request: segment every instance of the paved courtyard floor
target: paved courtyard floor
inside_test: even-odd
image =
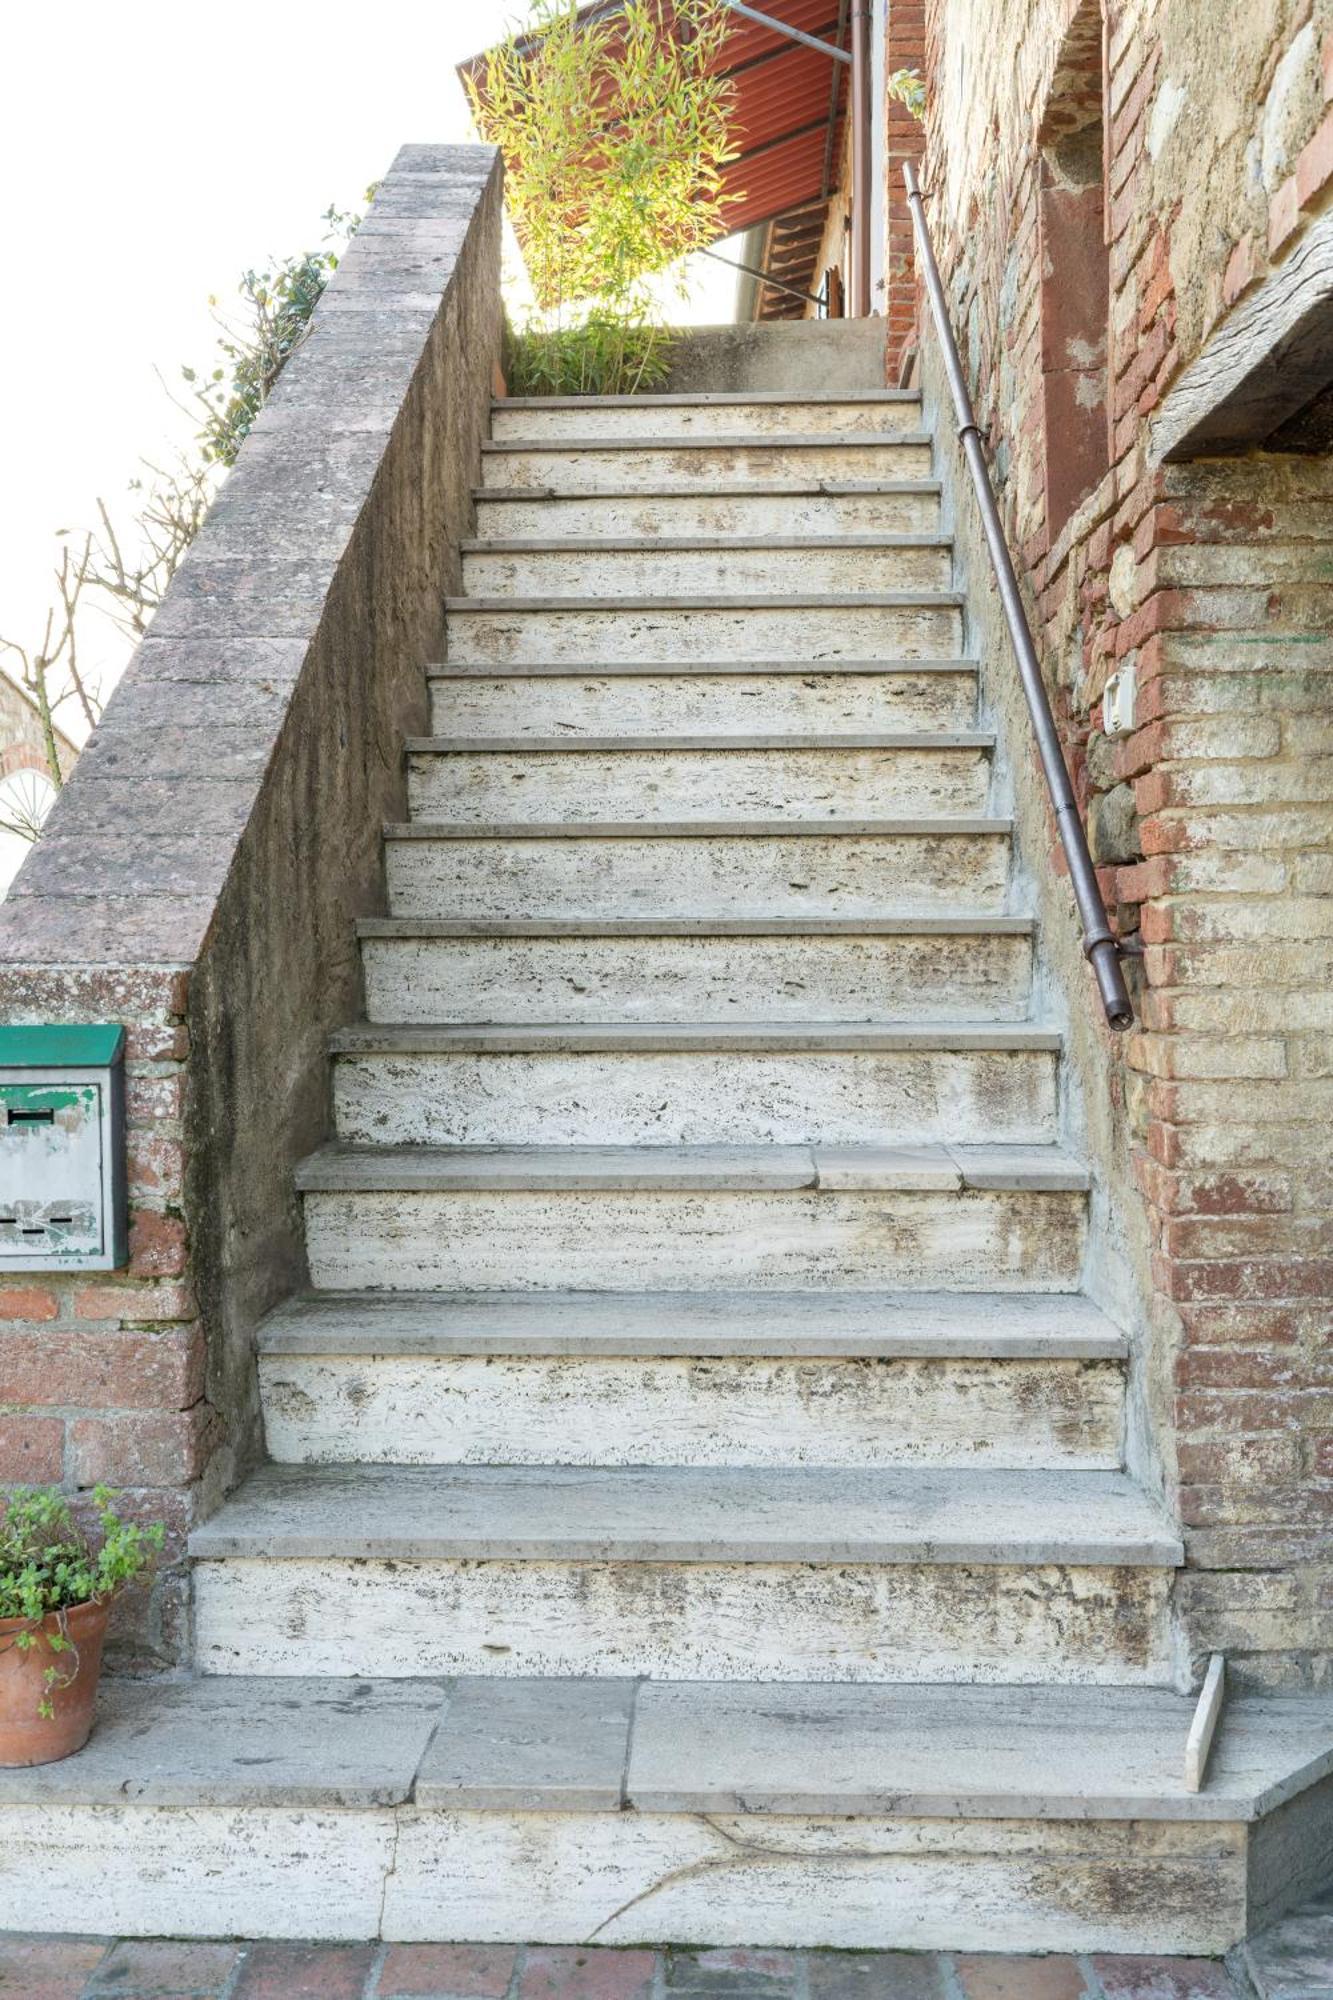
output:
[[[1200,1959],[742,1950],[646,1950],[521,1946],[235,1943],[48,1938],[0,1932],[0,1997],[20,2000],[1333,2000],[1333,1897],[1283,1924],[1226,1962]]]

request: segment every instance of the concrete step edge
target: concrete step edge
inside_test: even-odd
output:
[[[779,596],[763,588],[736,595],[643,595],[541,598],[519,596],[491,597],[447,597],[444,602],[445,615],[467,614],[545,616],[573,613],[762,609],[768,612],[811,609],[962,609],[967,603],[966,593],[950,590],[924,590],[801,593]]]
[[[688,408],[812,406],[900,406],[921,403],[919,389],[867,388],[852,390],[808,390],[802,389],[652,392],[617,395],[578,394],[492,397],[492,412],[590,408],[635,410],[641,408]]]
[[[1184,1549],[1156,1503],[1126,1473],[1054,1469],[1043,1471],[788,1468],[270,1465],[258,1469],[188,1541],[194,1560],[494,1561],[755,1564],[777,1563],[1177,1568]]]
[[[461,839],[483,840],[573,839],[824,838],[944,838],[1009,837],[1013,831],[1010,817],[940,817],[872,820],[800,819],[749,821],[542,821],[460,822],[424,820],[384,823],[383,836],[386,840]]]
[[[528,452],[546,453],[629,452],[649,450],[718,449],[722,450],[888,448],[932,448],[936,439],[932,431],[920,429],[912,431],[853,431],[756,434],[752,432],[677,435],[670,432],[640,435],[630,438],[587,435],[550,436],[545,438],[487,439],[480,444],[483,455]]]
[[[646,1359],[676,1356],[800,1357],[929,1360],[1028,1360],[1121,1362],[1129,1353],[1126,1335],[1083,1294],[849,1293],[779,1293],[756,1290],[728,1293],[347,1293],[310,1291],[285,1300],[260,1323],[256,1337],[260,1355],[611,1357]]]
[[[929,936],[1034,936],[1037,926],[1032,916],[980,916],[974,917],[887,916],[822,918],[817,916],[732,918],[630,917],[471,919],[365,917],[355,920],[359,938],[453,939],[671,937],[704,937]]]
[[[498,1147],[356,1146],[330,1142],[296,1165],[294,1182],[301,1193],[534,1191],[579,1192],[642,1190],[686,1192],[823,1190],[958,1195],[964,1192],[1086,1193],[1091,1184],[1086,1168],[1056,1144],[952,1146],[732,1145],[671,1146],[611,1145]]]
[[[838,535],[807,534],[790,536],[701,534],[692,536],[557,537],[467,540],[460,545],[463,556],[531,554],[572,555],[759,551],[952,549],[953,536],[941,533],[885,531]]]
[[[942,752],[995,750],[995,732],[981,730],[923,731],[898,731],[831,733],[662,735],[642,734],[567,736],[414,736],[405,740],[408,755],[430,756],[592,753],[683,753],[864,751],[868,750]]]
[[[795,498],[938,497],[942,491],[941,481],[899,479],[848,481],[815,480],[761,483],[713,482],[656,487],[599,487],[593,491],[548,487],[473,487],[471,496],[476,503],[581,503],[621,499],[645,502],[656,500],[708,500],[746,498]]]
[[[503,680],[527,678],[572,678],[581,680],[627,676],[650,679],[716,675],[762,678],[771,675],[815,677],[825,674],[867,676],[978,675],[978,662],[968,659],[825,660],[814,663],[789,659],[757,662],[732,660],[649,663],[639,661],[579,663],[438,662],[427,667],[428,680]]]
[[[1182,1746],[1193,1698],[1164,1687],[987,1686],[974,1684],[691,1683],[477,1677],[377,1680],[289,1676],[132,1680],[105,1677],[94,1738],[76,1759],[0,1772],[0,1808],[113,1808],[127,1821],[162,1808],[380,1811],[397,1806],[476,1812],[711,1812],[920,1819],[1252,1822],[1319,1782],[1333,1767],[1333,1697],[1233,1694],[1203,1792],[1184,1790]]]
[[[658,1024],[634,1021],[605,1023],[359,1024],[335,1031],[328,1040],[333,1054],[364,1055],[478,1053],[746,1053],[1058,1053],[1064,1044],[1061,1033],[1020,1024],[941,1026],[888,1026],[860,1023],[744,1023],[697,1021]]]

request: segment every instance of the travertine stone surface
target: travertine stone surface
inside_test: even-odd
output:
[[[1119,1463],[1122,1379],[1118,1362],[717,1358],[670,1358],[342,1355],[334,1351],[324,1356],[285,1354],[260,1357],[267,1450],[278,1461],[306,1462],[714,1465],[879,1465],[902,1464],[1113,1467]]]
[[[350,1674],[439,1673],[624,1676],[707,1680],[916,1681],[1161,1684],[1171,1675],[1166,1623],[1170,1571],[1140,1567],[901,1563],[888,1564],[512,1561],[474,1556],[429,1560],[252,1557],[201,1561],[197,1571],[197,1647],[200,1667],[209,1674]]]
[[[388,924],[360,930],[369,1019],[374,1022],[493,1021],[791,1021],[1018,1020],[1027,1006],[1032,941],[1024,926],[959,934],[881,930],[862,933],[708,934],[702,921],[691,934],[617,933],[612,926],[583,935],[434,935],[426,922],[416,935],[406,919],[396,934]]]
[[[812,536],[782,545],[790,531],[783,522],[769,533],[748,539],[728,537],[711,549],[696,544],[616,548],[577,540],[572,547],[497,547],[473,544],[463,553],[463,582],[466,593],[487,599],[508,594],[525,597],[588,597],[604,592],[611,596],[736,594],[748,588],[780,596],[791,593],[949,589],[954,578],[950,544],[938,538],[908,538],[892,543],[873,536],[857,542]]]
[[[482,1939],[512,1937],[518,1925],[532,1938],[627,1944],[666,1937],[683,1943],[744,1944],[758,1935],[773,1945],[971,1949],[1134,1950],[1150,1935],[1157,1951],[1221,1952],[1244,1931],[1245,1839],[1242,1827],[1004,1821],[984,1827],[908,1820],[767,1820],[746,1815],[692,1818],[645,1814],[572,1820],[559,1815],[406,1814],[385,1910],[386,1931],[396,1937],[432,1937],[451,1930]]]
[[[640,394],[628,400],[590,396],[497,399],[492,412],[492,437],[502,442],[606,438],[621,446],[644,437],[693,438],[729,435],[741,427],[751,436],[856,435],[865,432],[896,435],[920,430],[921,402],[914,393],[880,389],[853,395],[777,391],[728,393]]]
[[[1079,1281],[1086,1207],[1081,1194],[792,1191],[523,1192],[310,1191],[305,1204],[311,1275],[318,1286],[408,1289],[419,1287],[624,1289],[637,1284],[672,1289],[750,1284],[775,1288],[841,1286],[870,1290],[896,1284],[992,1291],[1000,1283],[1022,1290],[1066,1290]]]
[[[985,813],[990,789],[990,739],[899,742],[877,746],[809,741],[798,745],[714,746],[707,740],[687,745],[555,748],[547,738],[517,747],[472,747],[466,738],[413,739],[409,744],[408,787],[410,812],[423,819],[449,821],[639,819],[751,820],[788,812],[799,818]]]
[[[556,600],[450,599],[447,658],[459,664],[570,662],[581,666],[630,658],[649,663],[720,659],[754,662],[782,655],[807,661],[956,658],[962,652],[962,620],[959,606],[945,593],[890,593],[829,596],[824,603],[790,594],[785,600],[754,592],[736,599],[728,594],[678,607],[668,599],[640,599],[636,605],[584,599]]]
[[[956,1049],[870,1053],[832,1047],[805,1053],[707,1048],[695,1050],[382,1053],[341,1055],[335,1066],[335,1124],[339,1138],[353,1145],[625,1144],[825,1141],[869,1145],[887,1129],[909,1142],[941,1142],[960,1130],[998,1141],[1042,1141],[1055,1136],[1057,1054],[1050,1050]]]
[[[890,435],[876,438],[864,433],[843,442],[817,435],[798,440],[774,436],[762,441],[745,434],[725,440],[671,440],[645,445],[618,457],[608,473],[609,455],[617,450],[614,439],[605,439],[603,448],[553,443],[542,446],[494,443],[482,452],[482,481],[485,488],[509,487],[544,491],[555,485],[566,492],[587,492],[612,484],[629,490],[653,492],[744,480],[764,485],[773,481],[820,482],[924,480],[933,476],[933,453],[929,434],[919,433],[909,441]]]
[[[486,541],[544,537],[813,535],[930,533],[939,526],[939,490],[931,481],[895,481],[873,489],[868,483],[818,486],[791,481],[765,489],[735,484],[729,489],[711,483],[695,492],[609,492],[572,495],[478,489],[477,535]]]
[[[710,672],[708,663],[696,660],[655,673],[623,661],[618,672],[589,673],[572,666],[549,673],[504,672],[487,678],[487,669],[444,668],[431,675],[432,728],[437,734],[598,736],[618,733],[746,735],[755,732],[845,733],[876,729],[965,729],[975,721],[976,673],[966,662],[834,670],[778,668],[777,662]]]
[[[390,905],[394,915],[434,916],[446,908],[457,916],[569,915],[670,916],[941,914],[961,908],[975,914],[1004,912],[1007,903],[1008,825],[1000,820],[912,831],[846,831],[796,822],[763,822],[763,831],[739,827],[706,836],[640,828],[618,836],[601,827],[586,835],[562,828],[545,837],[521,828],[510,838],[464,827],[438,838],[422,827],[395,829],[384,850]]]

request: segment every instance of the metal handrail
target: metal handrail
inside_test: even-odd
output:
[[[903,172],[924,281],[958,422],[958,435],[971,475],[1042,766],[1068,868],[1084,936],[1084,951],[1095,973],[1108,1025],[1121,1032],[1134,1026],[1134,1013],[1120,962],[1122,947],[1111,928],[1084,832],[1001,520],[925,215],[920,185],[913,165],[905,162]]]

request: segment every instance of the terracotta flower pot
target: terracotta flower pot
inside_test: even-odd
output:
[[[88,1602],[48,1617],[34,1629],[21,1619],[0,1620],[0,1767],[32,1766],[56,1761],[77,1752],[88,1738],[93,1722],[109,1603]],[[62,1614],[64,1632],[76,1650],[51,1650],[49,1636],[60,1631]],[[17,1634],[31,1628],[36,1643],[24,1649],[16,1645]],[[48,1688],[45,1677],[48,1669],[56,1669],[60,1679]],[[47,1717],[39,1712],[45,1700],[55,1712]]]

